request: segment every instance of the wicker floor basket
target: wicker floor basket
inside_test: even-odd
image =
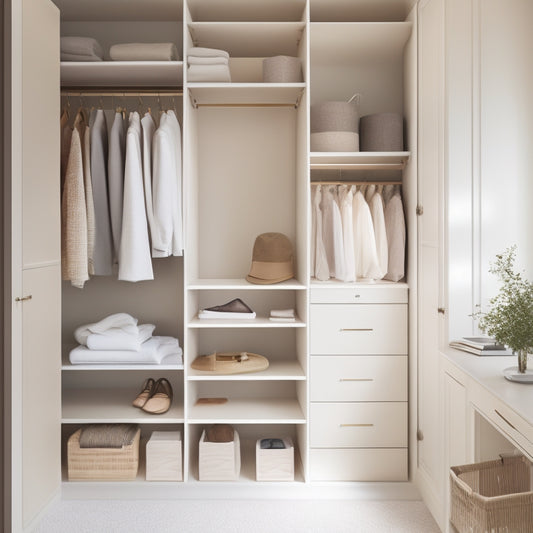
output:
[[[68,480],[73,481],[94,481],[98,480],[115,481],[134,480],[137,475],[139,460],[139,453],[140,429],[138,429],[132,444],[119,448],[80,448],[79,442],[81,433],[81,429],[70,436],[67,447],[68,461]]]
[[[499,460],[455,467],[451,467],[451,522],[460,533],[533,533],[533,466],[524,456],[510,456]]]

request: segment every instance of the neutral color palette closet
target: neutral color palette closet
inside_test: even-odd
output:
[[[251,1],[171,0],[121,2],[55,1],[61,13],[47,0],[24,1],[25,73],[35,81],[24,85],[25,120],[58,123],[60,82],[64,90],[61,105],[141,108],[176,107],[182,128],[185,257],[154,260],[154,281],[134,284],[116,281],[116,277],[90,279],[83,291],[59,282],[59,133],[37,144],[42,152],[24,159],[24,165],[51,163],[45,180],[30,168],[24,170],[23,199],[23,294],[33,298],[17,304],[23,317],[24,352],[23,448],[19,465],[24,473],[20,488],[21,523],[27,527],[60,486],[64,497],[161,496],[201,490],[215,494],[229,490],[311,492],[324,480],[331,491],[364,485],[343,482],[381,481],[383,490],[395,491],[391,481],[409,494],[416,459],[414,441],[416,426],[416,342],[413,297],[416,293],[417,89],[417,30],[415,0],[373,2],[330,0]],[[401,181],[408,229],[407,276],[403,281],[350,284],[309,280],[311,181]],[[149,483],[141,467],[138,481],[130,483],[68,483],[64,471],[66,437],[83,423],[139,422],[145,439],[156,428],[182,431],[184,483]],[[73,367],[67,360],[75,326],[120,310],[157,325],[156,334],[177,336],[184,348],[184,367]],[[355,93],[361,93],[360,115],[388,111],[403,113],[406,125],[405,151],[396,153],[309,153],[310,105],[326,100],[347,100]],[[166,63],[130,63],[62,64],[59,73],[58,44],[59,34],[95,36],[103,45],[135,40],[176,42],[184,61]],[[240,433],[243,464],[240,480],[230,485],[198,482],[198,442],[202,429],[215,422],[231,423]],[[255,236],[270,231],[284,232],[295,246],[296,278],[276,285],[251,285],[245,281]],[[255,482],[255,440],[272,434],[289,435],[297,446],[295,483],[269,484]],[[205,377],[189,368],[195,356],[220,351],[247,350],[269,356],[270,369],[259,374]],[[233,83],[187,83],[186,52],[192,45],[228,50]],[[129,406],[147,376],[169,378],[175,390],[171,411],[156,418]],[[281,54],[299,56],[303,67],[303,83],[262,83],[262,58]],[[256,321],[203,322],[195,317],[200,308],[222,303],[239,296],[259,314]],[[269,309],[295,307],[299,320],[288,325],[268,321]],[[227,405],[198,406],[195,401],[202,396],[228,396]],[[42,406],[28,414],[29,405]]]

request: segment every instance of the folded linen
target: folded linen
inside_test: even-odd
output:
[[[87,37],[66,36],[60,38],[60,49],[61,53],[69,54],[79,56],[96,56],[102,59],[103,57],[103,49],[97,40],[93,38]]]
[[[160,364],[162,360],[170,356],[182,357],[182,349],[180,348],[178,339],[172,337],[162,336],[155,336],[144,342],[140,351],[124,350],[92,350],[84,346],[78,346],[70,351],[69,358],[71,364]]]
[[[92,350],[127,350],[140,351],[143,343],[150,339],[155,328],[154,324],[144,324],[138,326],[139,333],[137,336],[128,334],[119,328],[112,328],[103,333],[91,333],[87,339],[87,347]]]
[[[224,312],[220,312],[204,310],[201,310],[198,315],[198,318],[203,319],[215,319],[219,318],[226,319],[256,319],[256,312],[248,313],[244,313],[230,312],[232,313]]]
[[[60,61],[69,62],[100,62],[104,60],[96,55],[68,54],[70,53],[61,52],[60,57]]]
[[[110,58],[115,61],[174,61],[179,60],[179,55],[177,47],[174,43],[125,43],[123,44],[116,44],[111,46],[109,52]]]
[[[80,448],[121,448],[132,444],[139,428],[137,424],[126,424],[91,424],[83,427],[80,435],[79,442]]]
[[[188,63],[191,65],[229,65],[229,59],[225,57],[204,57],[188,56]]]
[[[187,72],[188,81],[193,82],[231,82],[231,76],[229,66],[225,65],[190,65]]]
[[[74,331],[74,337],[79,344],[86,345],[87,343],[87,337],[92,333],[104,333],[110,329],[115,328],[122,329],[125,333],[136,336],[140,333],[137,326],[138,320],[127,313],[115,313],[117,314],[112,314],[96,323],[88,324],[80,326]]]
[[[223,50],[201,47],[191,47],[188,52],[188,57],[194,56],[197,57],[223,57],[228,58],[230,57],[228,52]]]
[[[295,310],[291,308],[292,309],[272,310],[271,309],[270,315],[271,317],[284,318],[294,318],[295,316]]]

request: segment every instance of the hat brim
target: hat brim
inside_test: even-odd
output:
[[[246,280],[251,283],[264,285],[269,284],[274,284],[279,283],[283,281],[285,281],[294,277],[293,274],[292,274],[280,278],[268,280],[268,279],[259,278],[249,275],[246,276]]]
[[[248,275],[246,279],[251,283],[262,284],[273,284],[290,279],[294,276],[293,265],[292,261],[278,262],[269,262],[253,261]]]

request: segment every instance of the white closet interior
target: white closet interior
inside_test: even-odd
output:
[[[63,105],[141,110],[175,107],[182,127],[185,257],[153,260],[155,280],[130,284],[111,277],[93,277],[82,291],[63,281],[62,301],[63,309],[62,423],[63,442],[81,424],[97,422],[131,422],[140,423],[144,441],[155,428],[182,430],[184,482],[198,482],[198,443],[202,429],[213,423],[232,423],[241,438],[242,467],[240,482],[255,482],[255,441],[263,436],[290,436],[296,446],[295,485],[318,479],[374,479],[351,469],[347,478],[334,472],[314,475],[310,453],[320,428],[312,419],[325,403],[314,402],[309,391],[332,388],[317,381],[321,372],[311,346],[314,338],[329,343],[309,318],[310,305],[353,303],[352,291],[362,289],[367,305],[386,304],[402,306],[402,362],[414,348],[407,345],[408,323],[407,288],[414,288],[416,232],[413,212],[416,193],[416,29],[409,15],[415,1],[387,2],[298,0],[254,1],[170,0],[125,3],[56,0],[62,15],[61,34],[96,37],[107,51],[111,43],[169,41],[176,43],[182,62],[138,62],[62,63],[61,82],[70,95],[62,98]],[[381,283],[360,287],[355,284],[309,282],[310,181],[401,181],[409,235],[407,278],[401,283]],[[177,336],[184,350],[184,366],[76,366],[67,362],[74,328],[121,310],[156,326],[156,334]],[[389,111],[403,113],[406,122],[405,151],[395,153],[309,153],[309,106],[319,101],[349,99],[354,93],[361,93],[360,115]],[[273,286],[246,283],[255,237],[264,232],[282,232],[290,238],[295,252],[295,278]],[[408,421],[407,362],[396,369],[405,377],[405,395],[393,407],[395,414],[383,414],[370,396],[362,399],[347,398],[345,407],[370,411],[382,421],[393,415],[400,429],[392,429],[395,452],[384,460],[380,480],[407,480]],[[245,350],[268,356],[271,367],[262,373],[207,377],[189,367],[194,357],[212,352]],[[231,83],[188,83],[187,78],[187,50],[193,46],[219,48],[230,52]],[[149,415],[129,405],[148,376],[169,378],[175,391],[171,411],[159,416]],[[283,54],[300,57],[303,70],[302,83],[262,83],[262,58]],[[254,321],[202,321],[197,318],[198,309],[224,303],[238,296],[258,314]],[[295,308],[298,317],[295,323],[273,323],[267,319],[271,309]],[[395,351],[380,347],[363,355],[377,354],[396,368]],[[200,397],[227,397],[225,405],[195,405]],[[316,448],[353,448],[353,444],[325,440]],[[382,446],[371,439],[360,443],[362,449]],[[381,452],[376,456],[355,458],[372,466]],[[137,482],[145,487],[144,472],[141,467]],[[109,95],[90,94],[91,87]],[[124,88],[142,94],[130,96]],[[154,94],[142,96],[143,89]]]

